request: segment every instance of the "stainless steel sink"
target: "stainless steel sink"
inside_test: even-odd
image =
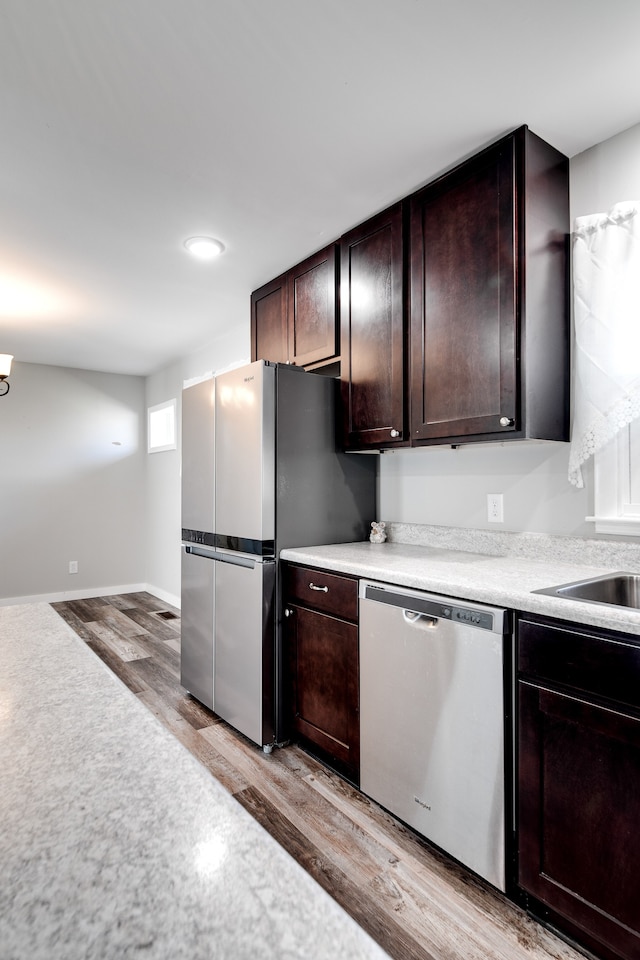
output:
[[[534,593],[593,603],[613,605],[623,607],[640,609],[640,575],[623,572],[617,572],[612,574],[533,591]]]

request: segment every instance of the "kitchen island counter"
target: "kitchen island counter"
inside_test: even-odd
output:
[[[540,559],[512,555],[498,556],[424,544],[389,542],[378,544],[364,542],[286,549],[281,552],[281,559],[300,564],[485,603],[569,621],[640,635],[640,611],[631,609],[537,594],[532,591],[587,578],[601,576],[623,568],[587,549],[595,541],[585,541],[585,555],[590,561],[595,556],[605,566],[555,559],[544,551],[547,543],[553,544],[553,538],[540,538]],[[623,557],[625,570],[640,573],[640,548],[632,547]],[[634,564],[633,550],[639,550]]]
[[[215,958],[293,960],[310,957],[381,960],[387,956],[214,779],[107,668],[48,604],[0,607],[0,796],[2,802],[0,927],[3,960],[94,960],[144,956],[153,960],[211,960]]]

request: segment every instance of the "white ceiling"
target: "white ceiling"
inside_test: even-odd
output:
[[[640,2],[631,0],[252,0],[0,0],[0,352],[14,353],[17,360],[144,375],[214,339],[232,323],[248,323],[250,291],[485,144],[523,123],[570,156],[639,122],[638,77]],[[217,262],[206,264],[192,260],[182,246],[186,238],[200,233],[219,237],[228,249]]]

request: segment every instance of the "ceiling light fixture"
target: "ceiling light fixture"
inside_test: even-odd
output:
[[[13,355],[5,354],[0,354],[0,396],[4,396],[9,392],[10,386],[6,379],[10,374]]]
[[[185,241],[185,246],[188,251],[196,257],[203,260],[210,260],[215,258],[221,254],[225,248],[221,241],[208,237],[191,237]]]

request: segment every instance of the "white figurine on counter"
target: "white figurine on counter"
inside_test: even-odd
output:
[[[372,529],[369,538],[371,543],[382,543],[386,541],[385,522],[383,521],[375,522],[375,521],[370,524]]]

